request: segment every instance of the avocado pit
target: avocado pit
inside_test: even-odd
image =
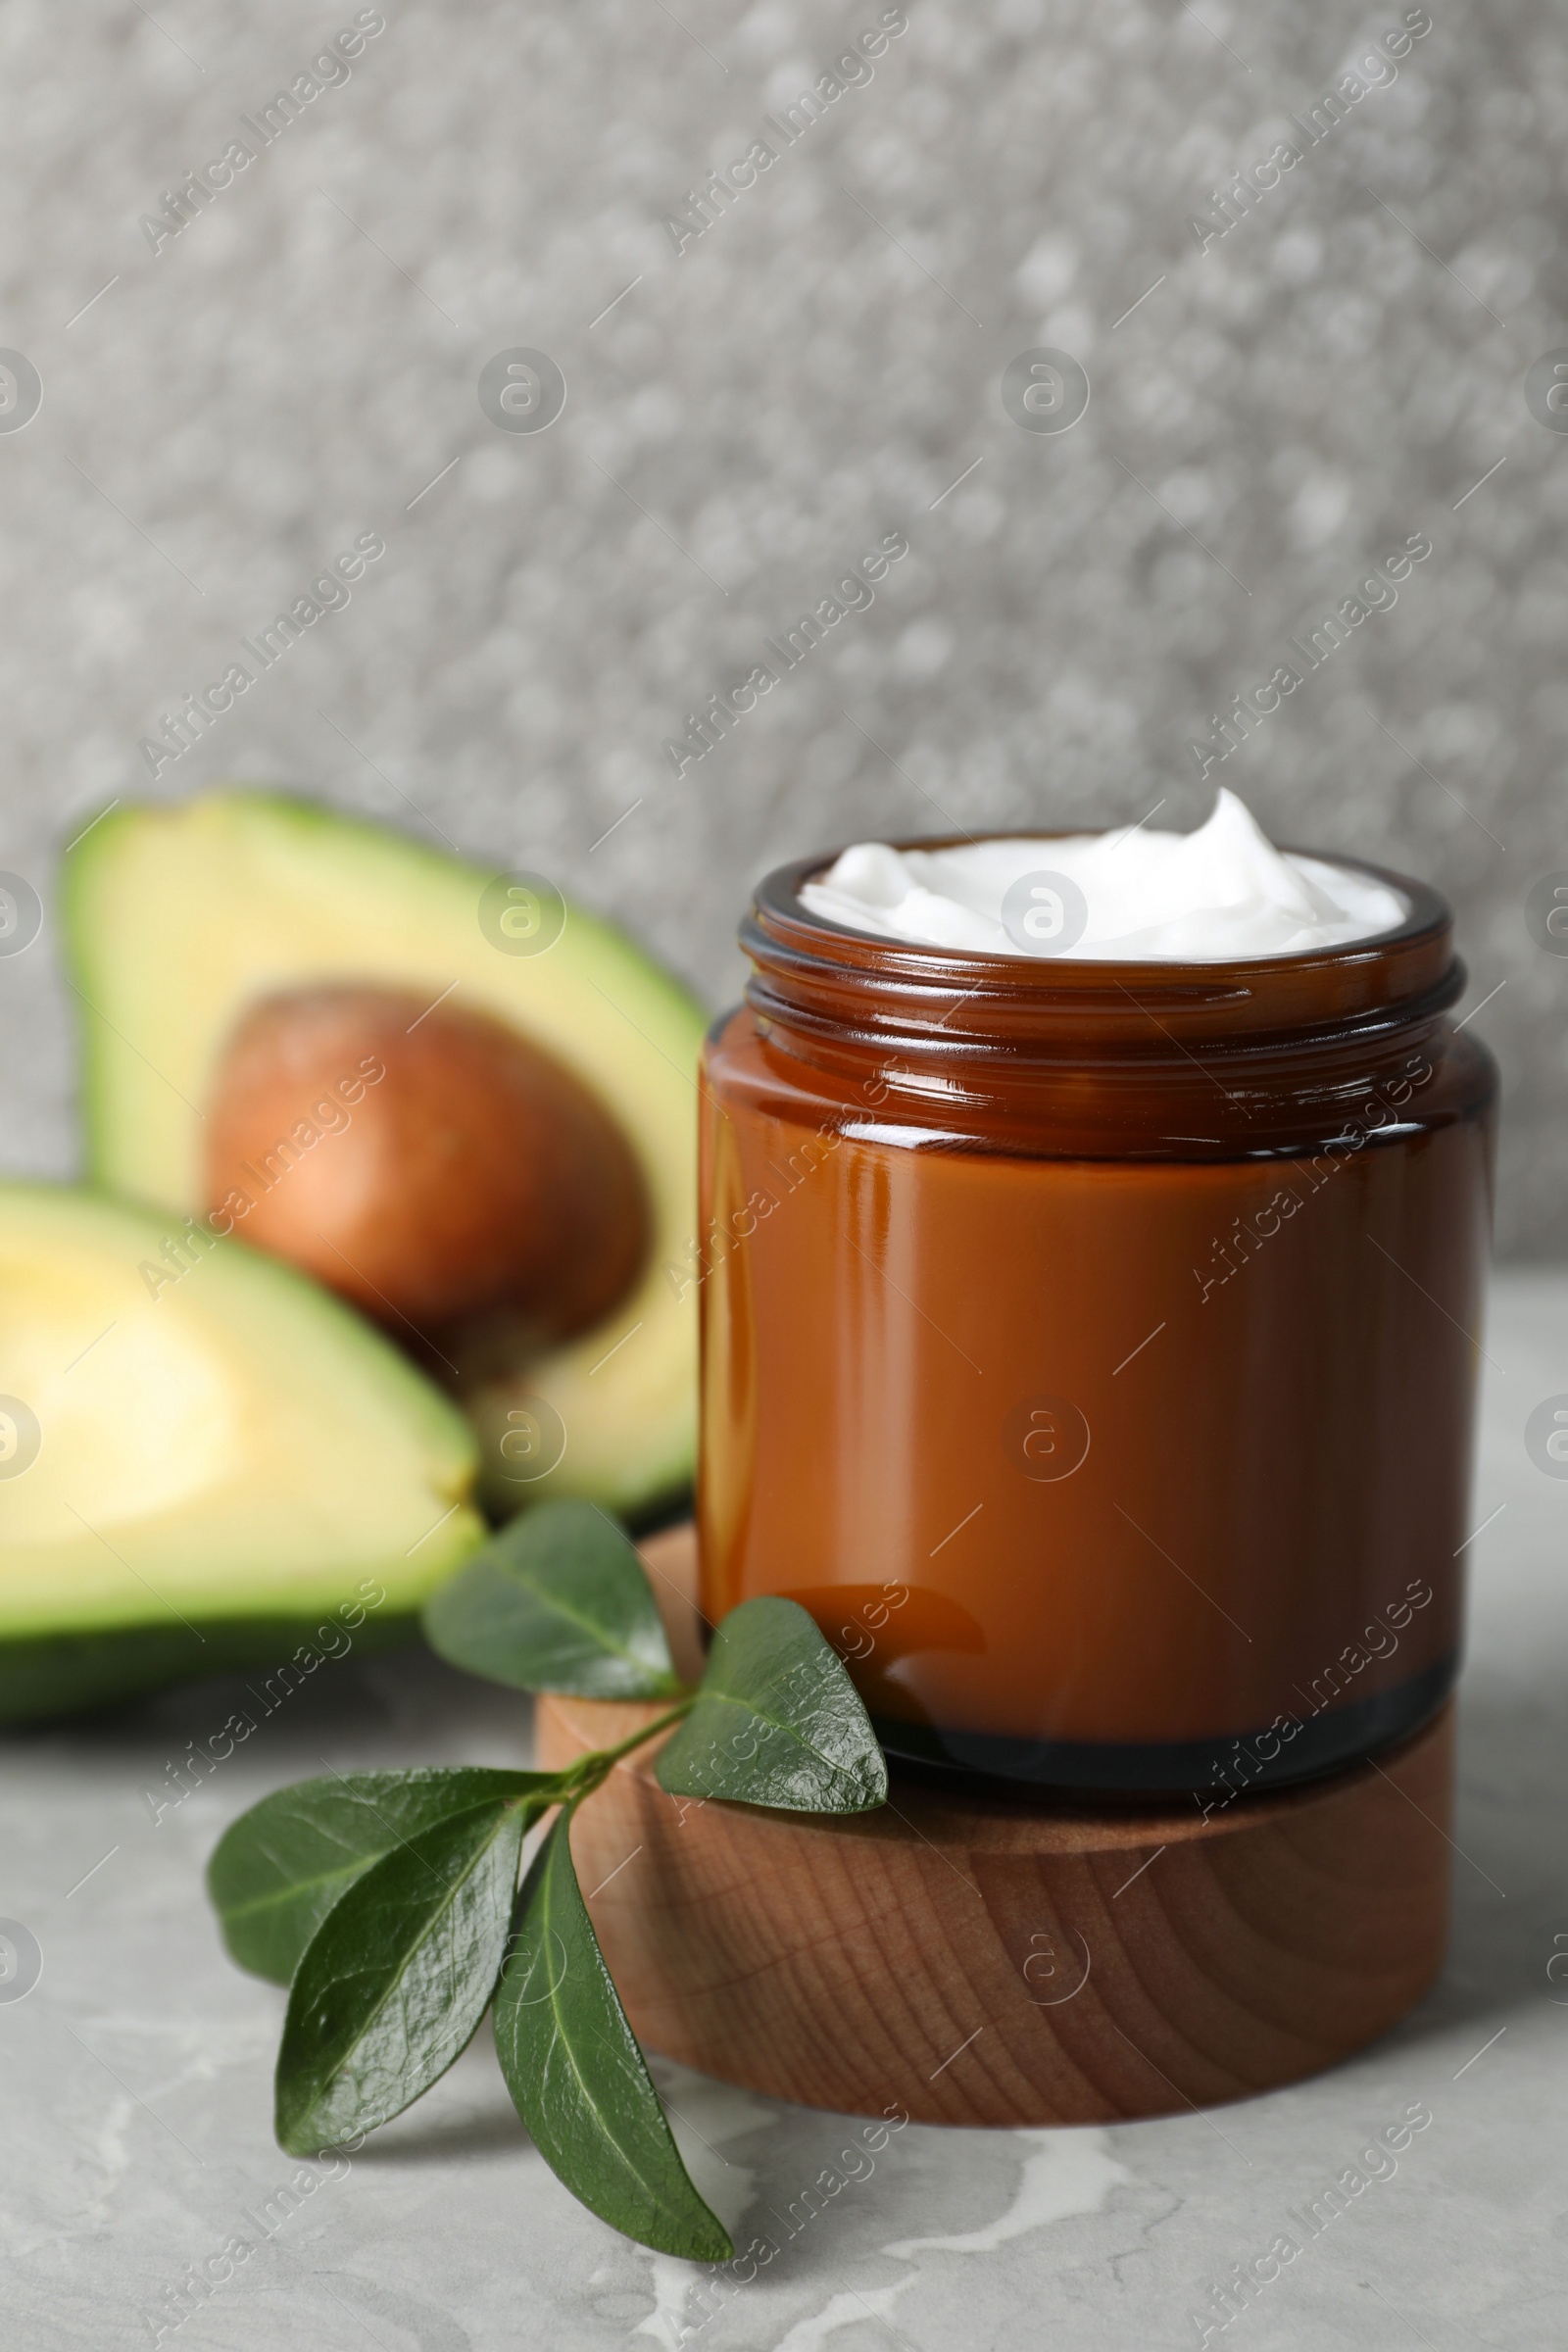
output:
[[[267,996],[244,1012],[220,1061],[205,1128],[205,1198],[216,1221],[256,1247],[293,1262],[393,1331],[425,1339],[499,1317],[549,1344],[596,1322],[629,1288],[648,1250],[649,1207],[640,1167],[616,1121],[593,1094],[545,1050],[491,1014],[370,985],[314,985]]]

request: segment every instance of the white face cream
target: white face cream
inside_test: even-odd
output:
[[[954,950],[1074,958],[1207,962],[1299,954],[1372,938],[1403,923],[1408,906],[1399,893],[1349,868],[1275,850],[1242,803],[1222,788],[1208,821],[1188,836],[1137,827],[1053,839],[996,839],[930,851],[898,851],[877,842],[849,847],[821,878],[801,888],[801,901],[811,913],[854,930]]]

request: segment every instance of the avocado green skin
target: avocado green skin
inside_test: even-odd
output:
[[[141,1625],[77,1634],[65,1633],[0,1641],[0,1726],[24,1725],[102,1709],[181,1684],[253,1669],[275,1671],[306,1645],[315,1650],[319,1620],[275,1618],[193,1621],[190,1629]],[[418,1638],[418,1615],[404,1613],[380,1621],[368,1617],[339,1656],[378,1654],[407,1644]]]
[[[230,1350],[242,1384],[262,1345],[277,1348],[277,1382],[295,1395],[312,1375],[321,1380],[320,1426],[340,1398],[343,1418],[328,1437],[331,1459],[357,1440],[369,1499],[357,1520],[324,1537],[312,1523],[309,1476],[291,1500],[288,1462],[273,1461],[249,1497],[259,1511],[280,1494],[281,1522],[257,1540],[249,1505],[217,1520],[178,1560],[180,1523],[201,1527],[205,1489],[163,1514],[171,1548],[133,1561],[149,1521],[118,1535],[132,1558],[84,1519],[66,1494],[62,1504],[118,1567],[82,1591],[68,1553],[56,1570],[47,1541],[19,1526],[12,1506],[31,1490],[0,1484],[0,1724],[22,1724],[118,1702],[170,1685],[241,1670],[288,1671],[278,1692],[303,1686],[327,1659],[387,1648],[417,1634],[416,1606],[484,1535],[469,1497],[476,1455],[471,1434],[459,1413],[373,1326],[293,1268],[230,1242],[214,1246],[196,1323],[207,1345]],[[57,1265],[67,1294],[98,1284],[115,1310],[94,1348],[183,1311],[143,1294],[136,1260],[157,1250],[164,1221],[131,1203],[85,1188],[0,1179],[0,1259],[21,1278],[9,1317],[25,1319],[27,1278]],[[375,1522],[375,1498],[407,1478],[407,1524]],[[47,1471],[64,1423],[45,1410],[42,1460]],[[90,1421],[74,1432],[90,1452],[98,1423]],[[410,1544],[425,1513],[446,1510]],[[302,1543],[289,1556],[297,1513]]]
[[[258,1668],[265,1695],[267,1672],[294,1659],[302,1647],[319,1651],[319,1619],[282,1616],[261,1618],[193,1619],[189,1629],[142,1625],[101,1629],[85,1634],[62,1633],[0,1641],[0,1727],[37,1722],[113,1706],[171,1687]],[[351,1647],[333,1657],[382,1655],[422,1640],[417,1611],[368,1614],[351,1636]],[[691,1488],[682,1486],[633,1516],[630,1532],[641,1537],[690,1516]]]

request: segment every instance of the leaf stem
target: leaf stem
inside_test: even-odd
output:
[[[572,1804],[594,1791],[621,1758],[686,1716],[696,1702],[697,1692],[693,1691],[650,1723],[611,1748],[587,1751],[561,1775],[563,1804]]]

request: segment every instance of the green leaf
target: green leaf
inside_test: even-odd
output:
[[[497,1992],[494,2026],[501,2066],[515,2105],[542,2155],[568,2189],[602,2219],[640,2243],[689,2260],[727,2260],[735,2251],[728,2234],[695,2190],[677,2151],[660,2101],[603,1958],[571,1863],[568,1808],[560,1815],[537,1854],[517,1898],[514,1935]]]
[[[747,1600],[725,1618],[716,1634],[695,1706],[658,1756],[657,1777],[667,1791],[800,1811],[856,1813],[883,1804],[889,1788],[885,1760],[856,1689],[811,1618],[797,1603],[774,1595]]]
[[[207,1884],[230,1955],[244,1968],[285,1985],[322,1920],[344,1891],[379,1858],[441,1819],[488,1799],[551,1788],[554,1776],[524,1772],[431,1769],[398,1773],[368,1773],[306,1781],[273,1793],[243,1813],[222,1836],[208,1865]]]
[[[483,1803],[434,1824],[380,1858],[337,1900],[309,1945],[294,1976],[276,2070],[276,2135],[291,2153],[312,2154],[382,2124],[411,2104],[452,2064],[471,2036],[491,1997],[506,1947],[522,1836],[538,1801],[515,1795]]]
[[[439,1655],[473,1674],[530,1690],[551,1690],[603,1699],[655,1698],[680,1693],[657,1604],[636,1549],[616,1524],[588,1503],[566,1500],[542,1504],[511,1523],[485,1544],[424,1606],[425,1637]]]

